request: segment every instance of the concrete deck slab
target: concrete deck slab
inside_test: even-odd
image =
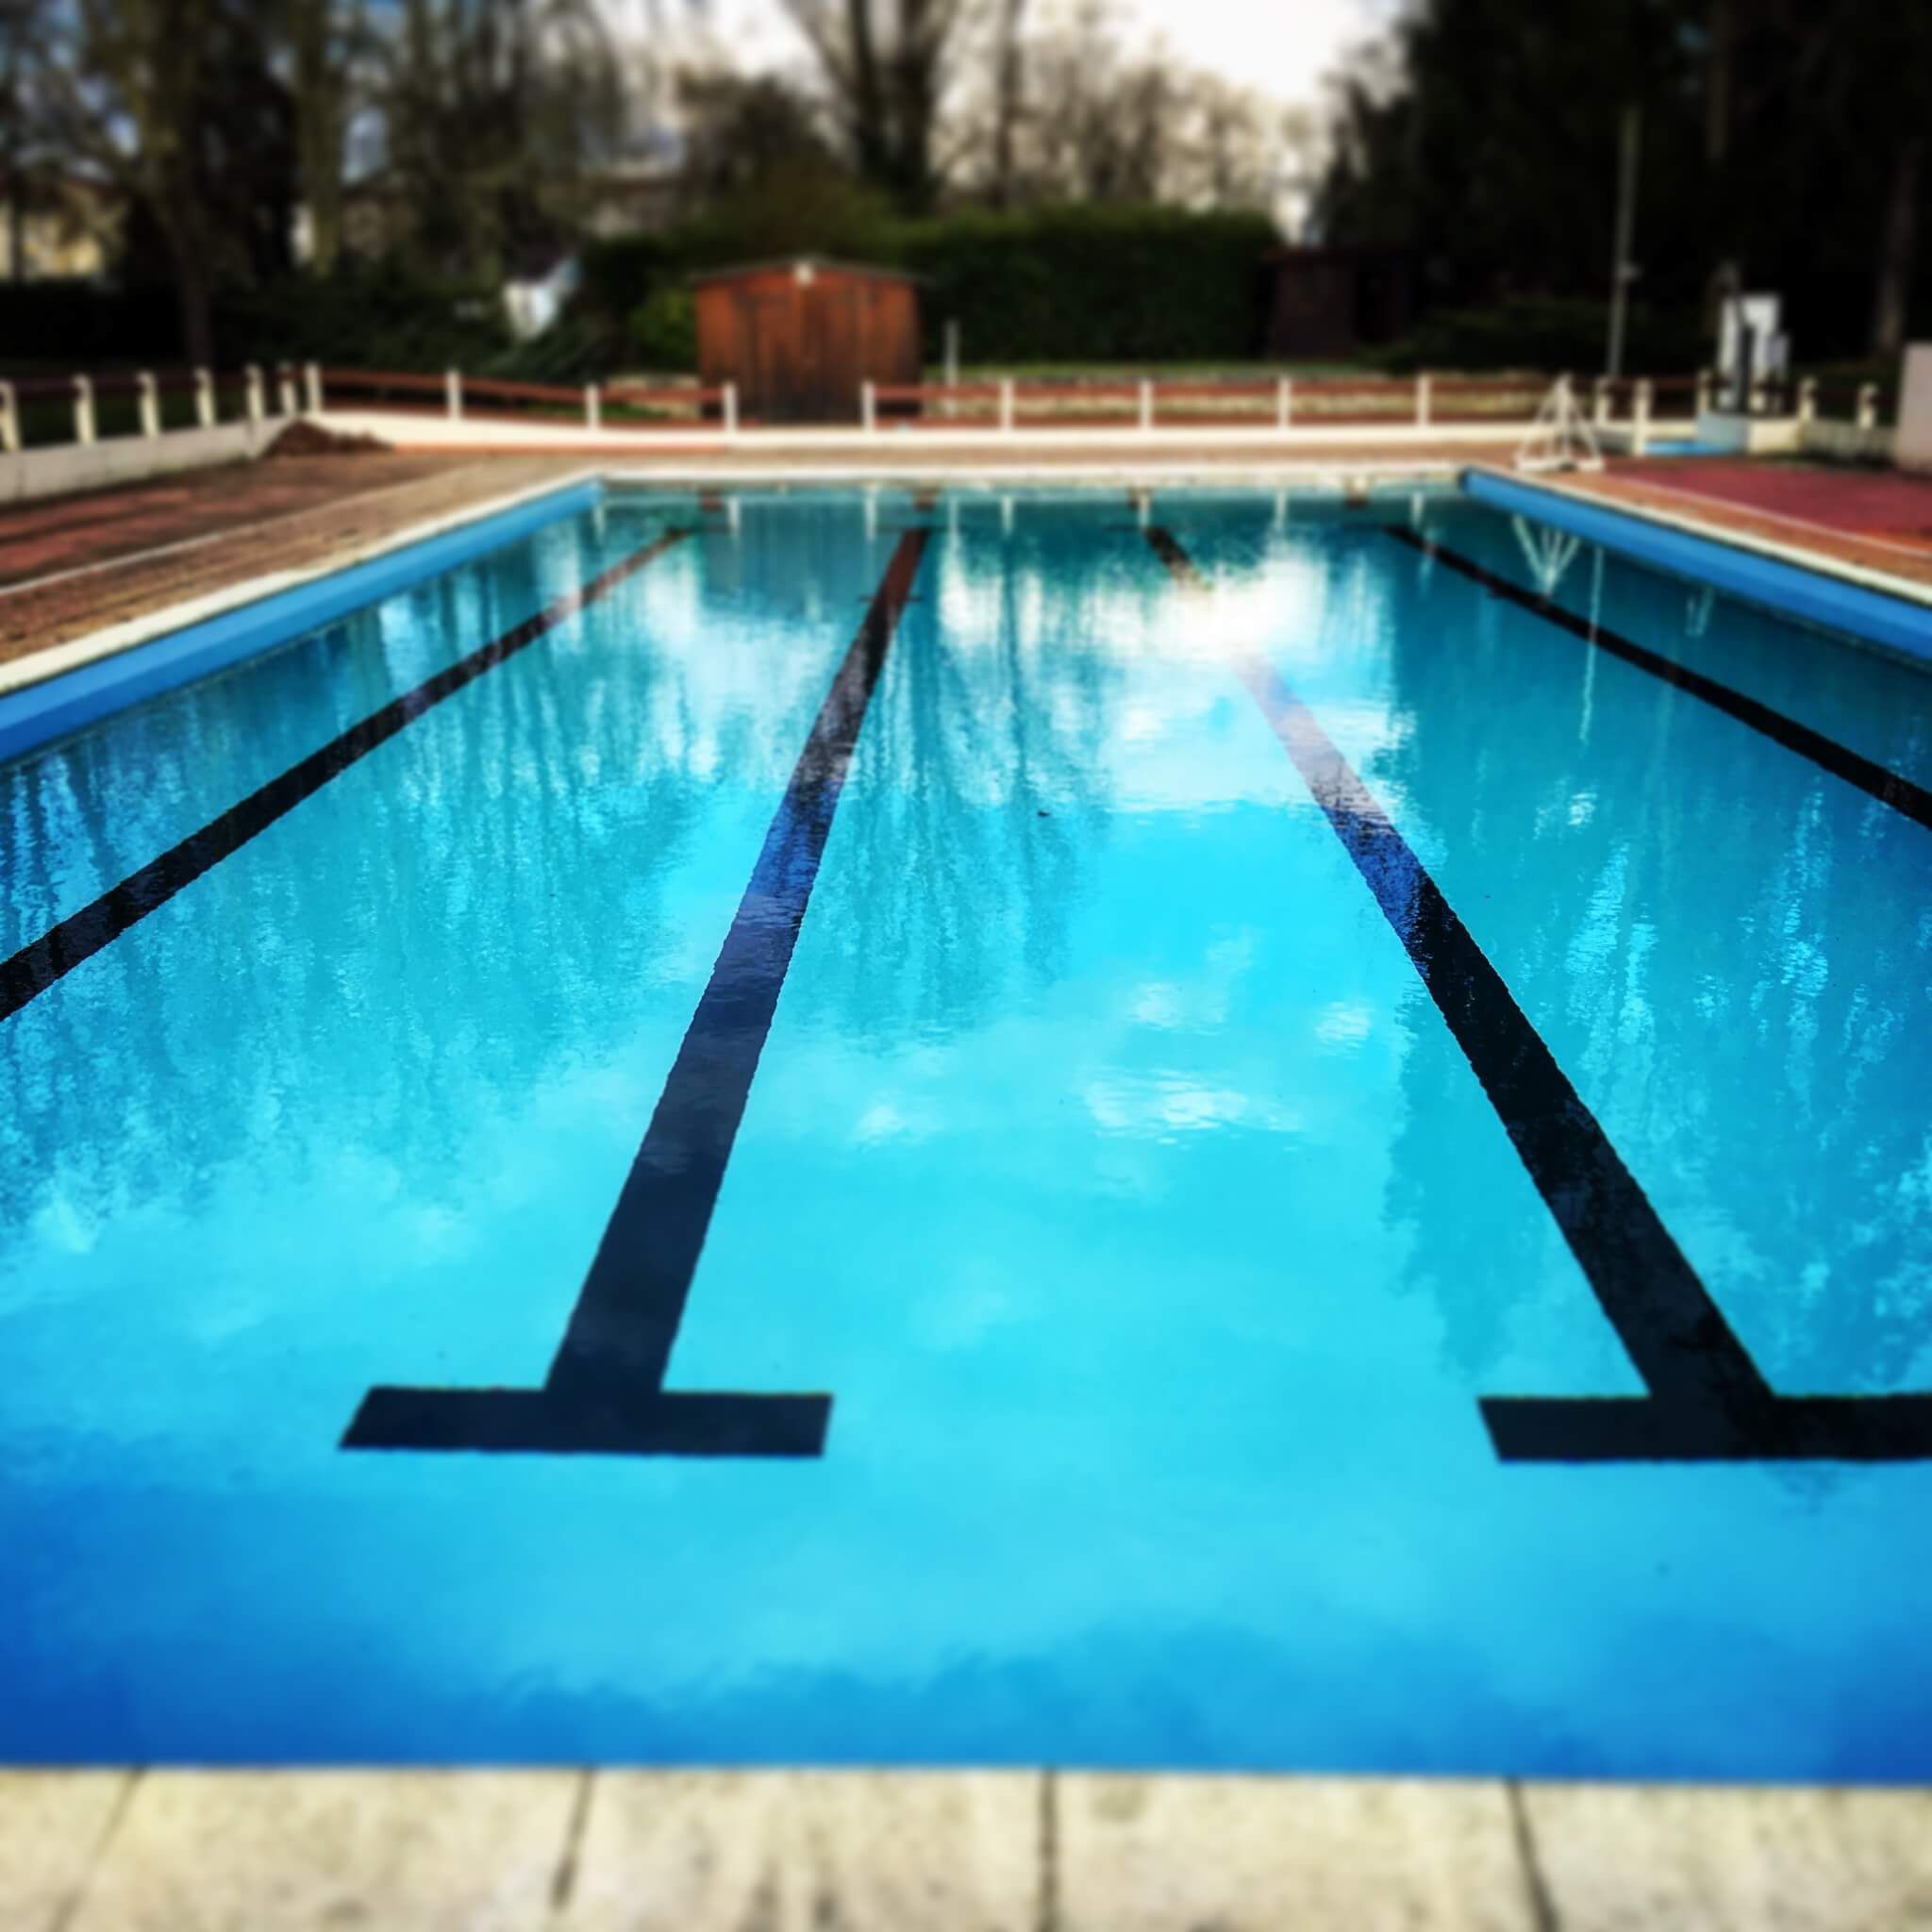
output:
[[[428,1932],[525,1932],[546,1922],[580,1776],[566,1773],[218,1774],[158,1772],[142,1778],[60,1932],[339,1932],[357,1927]]]
[[[1921,1792],[1786,1790],[1726,1790],[1543,1786],[1523,1792],[1532,1843],[1560,1932],[1922,1932],[1932,1927],[1932,1798]]]
[[[698,1928],[769,1928],[769,1932],[821,1932],[827,1927],[918,1927],[923,1932],[1035,1932],[1040,1897],[1039,1777],[1029,1774],[604,1774],[594,1781],[574,1871],[552,1932],[698,1932]]]
[[[1059,1775],[1053,1774],[557,1772],[0,1774],[0,1924],[8,1932],[1924,1932],[1932,1925],[1932,1792],[1525,1784],[1464,1780]]]
[[[125,1771],[55,1773],[0,1773],[0,1924],[14,1932],[62,1932],[135,1782],[134,1774]]]
[[[1058,1788],[1058,1921],[1067,1932],[1171,1932],[1171,1928],[1213,1927],[1223,1932],[1538,1932],[1517,1849],[1507,1795],[1500,1783],[1300,1779],[1069,1776]]]

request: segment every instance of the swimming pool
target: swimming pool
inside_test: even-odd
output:
[[[471,562],[4,765],[0,1494],[0,1757],[81,1759],[1008,1763],[1890,1780],[1932,1774],[1932,1148],[1926,1100],[1932,754],[1924,673],[1447,492],[1339,498],[1247,492],[609,492]]]

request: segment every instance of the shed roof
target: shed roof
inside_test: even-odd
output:
[[[928,278],[910,272],[885,265],[854,263],[809,253],[733,264],[695,273],[689,278],[695,285],[729,280],[758,274],[805,269],[835,275],[887,280],[917,285],[924,283]]]

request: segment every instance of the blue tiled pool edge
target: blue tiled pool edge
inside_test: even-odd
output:
[[[1568,492],[1472,469],[1462,475],[1462,489],[1474,500],[1505,511],[1518,513],[1791,617],[1837,630],[1932,666],[1932,606],[1923,606],[1812,568],[1757,554],[1743,547],[1659,522],[1650,516],[1583,501]]]
[[[407,542],[343,569],[320,568],[313,579],[245,603],[0,695],[0,759],[13,758],[122,709],[231,666],[532,533],[538,528],[592,507],[604,493],[602,479],[585,478],[485,513],[418,541]]]

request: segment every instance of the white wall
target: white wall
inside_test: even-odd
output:
[[[242,420],[211,427],[172,430],[154,437],[134,436],[111,438],[90,444],[64,443],[0,455],[0,502],[56,495],[257,457],[289,419],[277,417],[257,425]]]
[[[1805,454],[1822,455],[1829,458],[1883,461],[1892,458],[1894,449],[1894,430],[1881,425],[1862,427],[1854,422],[1816,419],[1802,425],[1801,447]]]
[[[1932,343],[1918,343],[1907,347],[1895,442],[1895,459],[1902,467],[1932,471]]]

